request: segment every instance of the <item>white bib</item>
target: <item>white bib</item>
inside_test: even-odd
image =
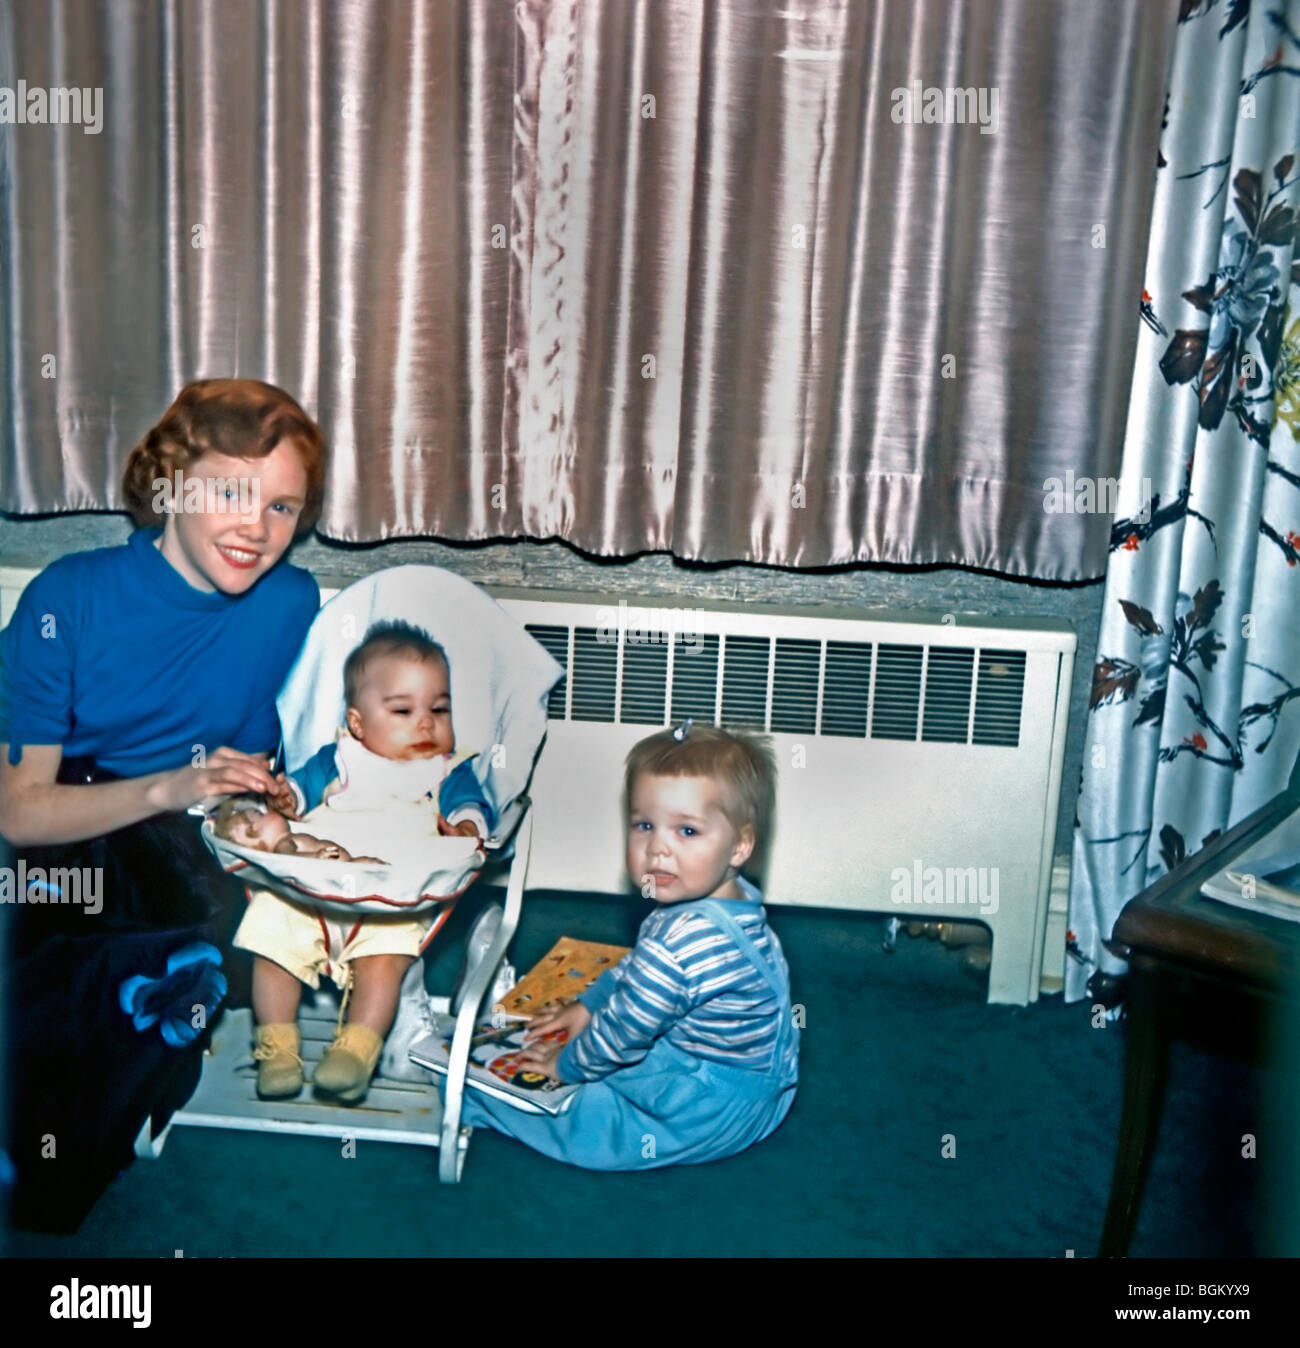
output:
[[[325,801],[331,809],[344,811],[381,810],[404,805],[425,804],[436,820],[438,793],[453,763],[453,755],[445,754],[429,759],[399,760],[387,759],[372,752],[344,729],[339,732],[336,761],[339,782],[327,790]]]

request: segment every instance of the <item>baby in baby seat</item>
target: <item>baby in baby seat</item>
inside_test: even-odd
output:
[[[473,754],[456,754],[451,712],[449,667],[444,650],[424,632],[403,622],[374,625],[343,666],[347,724],[303,766],[289,775],[287,789],[272,802],[285,812],[329,822],[329,833],[346,824],[414,835],[436,833],[486,837],[495,817],[468,762]],[[357,922],[332,920],[314,907],[295,904],[265,890],[252,896],[234,943],[254,953],[253,1008],[256,1025],[257,1092],[262,1099],[287,1098],[300,1092],[304,1077],[296,1018],[302,983],[318,988],[322,972],[344,989],[351,1013],[313,1075],[314,1088],[350,1105],[363,1100],[396,1012],[401,982],[436,920],[436,915],[368,916]]]

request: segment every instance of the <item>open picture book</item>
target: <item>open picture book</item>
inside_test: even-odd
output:
[[[604,945],[563,937],[550,950],[493,1009],[492,1019],[477,1025],[471,1043],[466,1085],[528,1112],[558,1115],[567,1108],[580,1084],[561,1084],[519,1062],[531,1016],[557,1007],[565,1000],[578,996],[628,952],[628,947]],[[447,1074],[456,1019],[450,1016],[434,1017],[434,1032],[413,1044],[408,1055],[415,1062],[443,1076]],[[567,1037],[562,1031],[544,1036],[538,1042],[564,1042]]]
[[[578,1084],[562,1085],[539,1072],[531,1071],[519,1061],[527,1028],[527,1023],[501,1021],[500,1025],[488,1022],[477,1025],[471,1044],[466,1081],[467,1087],[495,1097],[527,1112],[557,1115],[565,1111]],[[443,1076],[447,1075],[455,1023],[452,1016],[435,1016],[434,1032],[413,1044],[409,1051],[411,1060]],[[562,1032],[543,1039],[563,1042],[565,1036]]]

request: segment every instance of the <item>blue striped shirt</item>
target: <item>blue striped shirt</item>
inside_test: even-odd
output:
[[[671,905],[656,909],[642,922],[634,949],[578,999],[593,1013],[589,1025],[563,1051],[556,1066],[565,1083],[593,1081],[640,1061],[660,1037],[693,1056],[761,1073],[771,1070],[783,1018],[792,1014],[788,997],[778,999],[766,980],[726,933],[707,916]],[[767,925],[758,889],[741,878],[745,900],[720,900],[766,961],[789,979],[780,943]]]

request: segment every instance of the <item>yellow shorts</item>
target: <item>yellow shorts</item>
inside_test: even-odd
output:
[[[346,984],[346,966],[357,957],[386,954],[418,956],[437,917],[437,912],[415,918],[364,915],[357,919],[339,919],[311,907],[294,904],[267,890],[255,890],[234,939],[234,945],[271,960],[314,989],[319,987],[321,974],[341,988]]]

